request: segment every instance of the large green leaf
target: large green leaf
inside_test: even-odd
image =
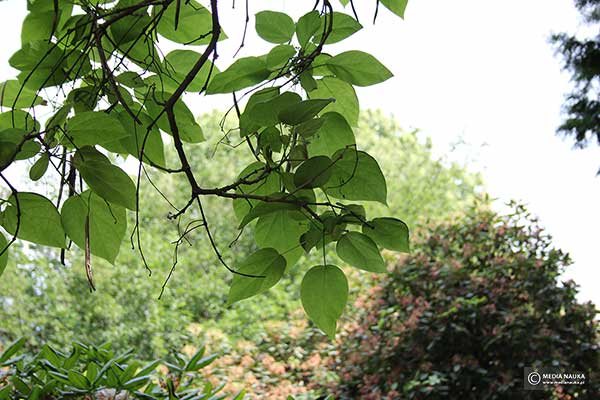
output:
[[[357,151],[353,148],[339,149],[332,157],[334,164],[332,168],[332,175],[325,189],[328,194],[333,197],[348,200],[358,200],[377,201],[383,204],[387,204],[387,186],[382,172],[376,160],[368,154],[361,151]]]
[[[320,27],[321,23],[319,12],[314,10],[299,18],[298,22],[296,24],[296,34],[299,43],[301,47],[305,47],[313,36],[317,33]]]
[[[267,126],[274,125],[280,122],[280,115],[284,110],[288,109],[293,111],[298,104],[302,101],[301,97],[297,94],[292,92],[285,92],[277,96],[248,106],[247,106],[242,120],[245,129],[244,133],[249,133],[247,128],[254,127]]]
[[[197,122],[194,115],[182,99],[178,99],[175,103],[173,110],[180,137],[182,141],[192,143],[199,143],[205,140],[202,128]],[[160,101],[165,101],[170,97],[170,93],[163,92],[149,95],[145,102],[145,106],[151,118],[155,119],[160,113],[161,115],[157,122],[158,127],[165,132],[172,135],[172,131],[166,113],[161,111],[163,111],[163,107],[155,102],[154,97]]]
[[[327,44],[337,43],[347,38],[362,29],[362,25],[354,18],[346,14],[338,12],[333,12],[333,26],[331,31],[325,42]],[[329,15],[321,17],[321,25],[315,36],[315,42],[320,42],[325,29],[326,17],[329,25]]]
[[[127,137],[128,133],[124,128],[119,119],[116,115],[99,112],[88,111],[79,113],[68,120],[67,130],[68,140],[64,140],[66,145],[72,142],[76,147],[91,146],[96,144],[101,145]]]
[[[402,18],[404,18],[404,15],[408,0],[380,0],[383,5],[395,14],[401,17]]]
[[[44,103],[43,98],[39,97],[34,91],[24,86],[17,80],[10,80],[0,83],[0,105],[4,107],[13,108],[29,108]]]
[[[0,252],[4,251],[5,252],[1,255],[0,256],[0,276],[1,276],[5,269],[7,265],[8,259],[9,249],[5,247],[9,244],[5,237],[1,232],[0,235]]]
[[[111,164],[109,160],[99,152],[91,147],[84,147],[78,150],[74,158],[74,164],[84,180],[95,193],[109,202],[121,205],[132,210],[136,210],[136,188],[132,180],[123,170],[116,166]]]
[[[294,186],[302,188],[315,188],[324,186],[330,178],[332,173],[332,160],[326,156],[317,156],[308,159],[298,167],[294,174]]]
[[[290,63],[292,57],[296,54],[296,50],[293,46],[286,44],[283,44],[276,46],[267,54],[266,61],[266,67],[271,71],[278,71],[280,70]]]
[[[341,259],[354,267],[373,272],[385,272],[386,270],[384,261],[375,242],[367,236],[358,232],[351,231],[342,236],[337,243],[336,248],[336,252]]]
[[[286,267],[286,260],[275,249],[269,248],[265,248],[255,252],[245,259],[241,264],[237,266],[236,271],[243,274],[256,276],[258,277],[250,277],[234,274],[228,297],[228,305],[237,301],[248,298],[265,291],[274,286],[282,277]]]
[[[246,215],[243,219],[239,226],[239,230],[245,226],[249,223],[256,219],[269,214],[283,210],[292,210],[300,208],[293,203],[279,202],[260,202],[252,208]]]
[[[316,81],[317,85],[316,89],[310,92],[310,98],[335,98],[336,102],[328,105],[322,112],[337,112],[345,118],[351,126],[358,126],[359,103],[353,86],[339,79],[330,77],[326,77]]]
[[[6,129],[0,131],[0,142],[4,143],[5,149],[3,149],[3,158],[7,157],[11,160],[21,160],[30,158],[36,155],[40,149],[40,144],[36,142],[33,138],[28,139],[24,141],[28,135],[26,131],[19,129]],[[18,145],[21,144],[20,151],[16,154],[13,153],[18,150]]]
[[[327,99],[313,99],[302,101],[299,103],[290,105],[284,108],[280,111],[278,116],[280,121],[289,125],[297,125],[311,119],[315,116],[329,104],[335,101],[334,97]]]
[[[177,89],[188,73],[201,56],[200,54],[191,50],[174,50],[167,54],[163,62],[164,66],[164,71],[162,75],[166,91],[173,91]],[[191,82],[187,88],[187,91],[194,92],[200,91],[205,85],[209,76],[209,72],[213,76],[219,73],[219,70],[214,66],[210,60],[207,60]]]
[[[127,223],[125,207],[115,204],[109,203],[88,189],[78,196],[73,196],[66,201],[61,210],[61,216],[62,224],[68,237],[78,246],[83,249],[85,248],[85,220],[89,215],[89,240],[91,253],[113,263],[118,255],[121,243],[126,231]]]
[[[372,238],[376,243],[385,248],[402,252],[410,252],[409,241],[409,228],[404,222],[398,219],[389,217],[384,217],[382,218],[376,218],[363,225],[362,228],[363,233]]]
[[[160,166],[165,166],[164,146],[161,135],[157,127],[153,126],[149,132],[147,128],[151,124],[152,120],[146,113],[139,113],[138,117],[142,123],[138,124],[131,118],[127,112],[123,111],[118,114],[118,117],[126,131],[128,132],[128,136],[120,140],[120,145],[130,154],[139,159],[143,145],[144,157],[143,159],[146,163],[149,160]]]
[[[258,57],[247,57],[236,60],[229,68],[213,77],[206,91],[207,94],[225,93],[229,93],[255,85],[264,81],[269,76],[270,72],[267,68],[265,60]]]
[[[271,11],[261,11],[255,15],[256,21],[255,27],[258,35],[263,39],[269,42],[278,44],[290,41],[295,31],[295,25],[291,17],[284,13]]]
[[[157,26],[157,32],[164,37],[178,43],[190,45],[201,45],[206,44],[211,40],[212,18],[210,11],[194,0],[187,0],[178,2],[172,2],[163,13]],[[180,6],[178,22],[176,21],[177,11],[177,6]],[[154,13],[162,11],[162,7],[155,7]],[[225,35],[222,33],[220,39],[223,39]]]
[[[19,226],[17,237],[21,239],[42,245],[63,248],[65,247],[65,234],[62,227],[59,212],[49,199],[36,193],[25,192],[21,192],[16,195],[16,199],[14,195],[9,196],[8,205],[4,211],[3,226],[7,232],[14,236],[17,228],[17,222],[19,219]],[[17,199],[19,204],[20,218],[17,215]]]
[[[0,114],[0,131],[8,129],[20,129],[27,132],[35,131],[39,130],[39,123],[28,113],[24,111],[20,110],[12,110]]]
[[[259,247],[264,248],[272,247],[285,257],[288,267],[290,267],[295,264],[303,253],[302,247],[300,245],[300,237],[304,232],[308,230],[308,222],[304,215],[298,211],[283,210],[260,217],[255,227],[255,240]]]
[[[336,321],[342,314],[346,304],[348,295],[348,282],[342,270],[336,266],[331,265],[313,267],[304,275],[301,285],[301,299],[303,307],[307,314],[313,322],[331,338],[335,338]]]
[[[310,139],[308,146],[309,156],[323,155],[331,157],[337,150],[349,147],[355,144],[355,139],[354,134],[346,119],[342,115],[335,112],[330,112],[322,115],[323,124],[320,128]]]
[[[242,179],[246,182],[255,182],[250,184],[243,184],[239,186],[237,193],[241,193],[257,195],[269,195],[273,193],[280,192],[281,185],[279,177],[275,172],[265,173],[265,163],[256,162],[249,165],[239,174],[238,179]],[[248,213],[259,201],[248,199],[233,199],[233,206],[236,217],[241,222]],[[260,177],[264,178],[259,180]]]
[[[368,86],[385,81],[393,76],[391,72],[373,56],[364,52],[353,50],[338,54],[327,61],[327,67],[333,71],[337,77],[347,82],[357,86]]]

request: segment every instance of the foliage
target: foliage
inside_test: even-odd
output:
[[[111,350],[110,343],[99,346],[88,345],[77,342],[73,343],[71,351],[61,352],[46,344],[37,354],[23,353],[21,349],[25,343],[25,339],[20,339],[8,346],[0,356],[0,366],[4,367],[0,372],[0,399],[26,398],[31,399],[58,399],[71,398],[88,399],[92,397],[98,399],[126,399],[130,397],[144,399],[219,399],[227,396],[219,394],[224,385],[213,386],[202,374],[202,370],[218,357],[214,354],[207,355],[203,346],[189,358],[181,354],[175,354],[170,362],[156,360],[145,364],[133,358],[133,351],[118,354]],[[244,390],[232,398],[240,400],[246,395]]]
[[[339,353],[330,358],[330,367],[338,373],[341,382],[335,385],[339,398],[386,399],[439,399],[443,398],[494,399],[521,398],[593,399],[600,389],[597,368],[599,359],[597,311],[592,303],[580,304],[576,301],[577,288],[572,281],[558,282],[560,275],[570,263],[568,255],[552,247],[551,239],[524,208],[517,206],[509,216],[499,216],[487,211],[477,211],[448,223],[431,228],[417,240],[412,255],[400,258],[394,265],[393,271],[367,294],[362,293],[355,303],[356,320],[349,322],[338,337]],[[555,366],[573,372],[585,372],[588,384],[582,386],[572,385],[547,391],[523,391],[523,367]]]
[[[568,96],[564,108],[567,115],[566,119],[558,129],[559,133],[569,136],[573,136],[577,147],[586,147],[594,137],[600,145],[600,37],[597,26],[600,22],[600,0],[575,0],[575,4],[581,13],[586,23],[590,25],[595,34],[587,37],[572,36],[565,33],[552,35],[552,40],[564,58],[564,68],[571,73],[574,84],[574,89]]]
[[[109,1],[75,0],[27,0],[28,12],[21,34],[22,47],[8,61],[19,73],[17,78],[2,83],[0,103],[9,110],[0,116],[0,141],[2,145],[0,176],[10,195],[4,199],[0,223],[10,238],[1,250],[3,255],[17,239],[66,250],[71,243],[85,251],[85,272],[91,290],[95,290],[91,254],[113,263],[126,235],[126,212],[135,213],[132,242],[149,272],[140,237],[142,204],[138,186],[146,169],[185,177],[187,198],[173,207],[167,218],[181,223],[177,245],[187,241],[195,231],[203,231],[221,265],[235,275],[230,303],[255,295],[275,285],[288,272],[301,272],[292,268],[304,251],[328,252],[326,247],[347,237],[341,234],[367,226],[377,231],[359,202],[372,201],[387,204],[387,184],[376,159],[355,145],[353,127],[359,104],[353,87],[371,86],[392,78],[392,73],[372,55],[356,49],[330,55],[328,44],[343,41],[362,28],[353,6],[354,18],[341,12],[329,0],[307,5],[306,14],[297,19],[276,10],[261,10],[255,16],[255,31],[260,38],[275,45],[267,54],[236,58],[224,71],[215,66],[219,42],[227,38],[219,19],[220,3],[210,0],[208,8],[193,0],[131,0]],[[224,94],[232,95],[240,152],[250,153],[255,159],[234,178],[211,187],[199,179],[189,157],[205,140],[204,131],[183,99],[185,92],[207,95]],[[230,266],[223,258],[209,225],[205,205],[208,196],[234,202],[240,233],[248,225],[254,226],[254,241],[258,249]],[[29,174],[34,182],[48,173],[59,182],[49,199],[40,193],[23,191],[2,172],[23,158],[36,161]],[[343,310],[312,309],[307,315],[332,335],[329,317]],[[137,179],[132,179],[115,159],[124,155],[138,159]],[[322,290],[303,290],[303,304],[323,303],[325,294]],[[402,17],[407,2],[386,2],[381,4]],[[248,267],[270,261],[273,254],[285,261],[267,269]],[[165,147],[175,150],[178,161],[168,164],[164,158]],[[305,286],[324,287],[323,276],[305,280]],[[42,108],[50,116],[45,121],[37,116]],[[380,251],[376,233],[371,248]],[[408,230],[400,230],[404,242],[408,241]],[[164,43],[175,50],[163,53]],[[111,218],[116,226],[107,233]],[[333,91],[330,87],[344,87],[344,91]],[[245,28],[240,47],[247,37]]]
[[[241,339],[262,342],[269,323],[284,320],[298,307],[301,277],[292,273],[270,290],[269,295],[261,295],[225,307],[231,274],[216,265],[209,242],[193,232],[187,237],[192,245],[184,243],[179,247],[178,263],[160,301],[156,300],[173,262],[174,245],[169,243],[179,237],[176,221],[164,222],[159,216],[169,213],[168,205],[144,176],[140,200],[153,209],[140,213],[142,242],[153,241],[154,245],[145,249],[145,256],[154,273],[149,277],[137,255],[127,243],[123,244],[113,267],[103,260],[94,257],[94,278],[97,291],[90,295],[84,272],[84,255],[76,250],[66,260],[66,266],[61,265],[51,250],[24,244],[13,248],[13,256],[7,271],[0,281],[0,341],[7,342],[26,335],[31,349],[38,350],[45,342],[64,348],[75,340],[96,343],[110,341],[120,352],[132,346],[140,354],[156,358],[198,340],[207,330],[218,329],[234,341]],[[367,211],[376,216],[390,212],[403,215],[411,227],[429,221],[438,221],[464,209],[477,195],[481,181],[479,177],[466,171],[464,167],[433,157],[431,141],[422,139],[420,133],[402,131],[394,120],[375,112],[367,112],[359,120],[358,144],[376,157],[389,181],[388,207],[366,204]],[[200,117],[208,144],[189,155],[198,179],[212,185],[233,177],[251,161],[251,156],[231,157],[236,151],[223,143],[215,147],[220,140],[219,112]],[[231,222],[235,217],[232,206],[224,207],[218,199],[210,198],[205,201],[205,208],[212,217],[209,221],[217,241],[229,244],[237,237],[236,228]],[[154,184],[175,202],[185,202],[185,180],[168,174],[148,174]],[[244,234],[222,253],[226,260],[242,259],[255,250],[251,236]],[[367,280],[356,274],[349,274],[351,298]],[[309,255],[298,264],[302,270],[319,262],[320,255]],[[49,184],[44,176],[39,184]],[[134,218],[129,218],[129,227],[135,223]],[[172,160],[172,153],[166,152],[167,159]]]

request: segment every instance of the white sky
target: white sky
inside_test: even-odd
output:
[[[343,46],[327,49],[333,53],[350,48],[368,51],[382,61],[396,76],[382,85],[358,90],[361,108],[378,108],[395,115],[406,128],[420,128],[424,135],[431,136],[441,154],[460,138],[471,145],[471,153],[452,155],[460,160],[474,158],[472,169],[483,173],[489,192],[501,202],[515,199],[524,201],[553,236],[555,244],[571,254],[576,263],[566,274],[581,285],[580,298],[600,304],[600,290],[596,290],[600,275],[597,251],[600,222],[600,179],[594,176],[600,165],[600,148],[572,151],[571,143],[555,136],[554,132],[560,121],[560,111],[564,95],[570,87],[568,74],[560,72],[560,63],[548,42],[550,32],[585,31],[571,0],[455,0],[411,0],[408,5],[405,22],[381,9],[376,27],[371,24],[372,2],[360,2],[359,16],[365,28]],[[19,47],[20,24],[25,14],[25,0],[0,1],[0,37],[4,38],[0,51],[0,81],[15,75],[6,62]],[[244,18],[243,9],[229,10],[230,1],[223,1],[223,26],[231,39],[220,44],[219,67],[226,67],[239,44]],[[295,1],[260,1],[259,9],[285,10],[299,17],[298,10],[313,4],[313,0]],[[191,98],[192,110],[198,114],[211,108],[229,105],[228,99],[196,97]],[[241,57],[267,51],[271,46],[250,34]],[[245,2],[237,0],[238,8]]]

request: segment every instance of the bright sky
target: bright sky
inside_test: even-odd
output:
[[[424,135],[431,136],[440,154],[446,152],[450,144],[461,139],[469,143],[470,152],[449,155],[459,160],[471,159],[471,169],[482,172],[490,193],[502,203],[511,199],[523,200],[553,236],[555,244],[571,254],[576,263],[566,274],[581,285],[580,298],[600,304],[600,291],[596,290],[600,275],[600,263],[597,255],[600,221],[600,179],[594,176],[600,165],[600,148],[572,151],[571,143],[555,136],[554,132],[560,121],[560,112],[563,96],[570,88],[568,75],[560,71],[560,64],[548,42],[549,33],[563,31],[574,32],[586,30],[570,0],[460,0],[451,2],[442,0],[411,0],[408,5],[405,22],[381,9],[376,26],[371,25],[371,9],[358,9],[365,29],[353,36],[346,46],[329,49],[333,53],[350,48],[368,51],[379,59],[395,74],[394,78],[381,85],[358,91],[362,108],[380,108],[396,116],[406,128],[420,128]],[[25,14],[25,0],[0,1],[0,37],[4,38],[0,51],[0,81],[14,76],[6,61],[19,47],[20,24]],[[219,66],[226,67],[239,44],[244,18],[243,9],[229,10],[229,2],[224,2],[223,25],[229,37],[236,38],[221,43]],[[299,17],[298,9],[314,1],[260,1],[260,9],[285,10]],[[229,105],[226,99],[209,99],[195,96],[192,100],[192,110],[198,114],[213,107]],[[250,37],[240,56],[266,52],[271,46],[255,37]]]

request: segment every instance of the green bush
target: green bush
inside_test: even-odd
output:
[[[483,211],[473,212],[450,223],[427,229],[417,241],[412,254],[396,262],[391,273],[355,304],[356,321],[347,324],[338,342],[339,355],[329,360],[341,379],[336,389],[341,399],[440,399],[449,397],[459,399],[533,399],[562,398],[593,399],[600,391],[597,311],[592,303],[581,304],[576,301],[577,287],[572,281],[560,282],[560,275],[570,263],[569,256],[551,246],[551,239],[524,208],[517,206],[513,214],[502,217]],[[546,391],[523,391],[523,366],[541,367],[558,367],[571,372],[585,372],[588,384],[582,386],[569,385]]]
[[[175,354],[169,362],[157,360],[145,364],[133,358],[133,352],[116,353],[112,351],[110,343],[98,347],[75,342],[70,352],[62,352],[45,344],[37,354],[25,353],[21,351],[26,340],[20,339],[7,347],[0,355],[0,392],[0,399],[5,400],[20,398],[33,400],[42,399],[119,399],[124,400],[129,398],[150,399],[219,399],[227,397],[219,393],[225,384],[214,385],[202,374],[202,370],[216,359],[217,355],[206,355],[204,346],[189,358],[181,354]],[[233,397],[234,400],[241,400],[246,393],[242,391]]]

